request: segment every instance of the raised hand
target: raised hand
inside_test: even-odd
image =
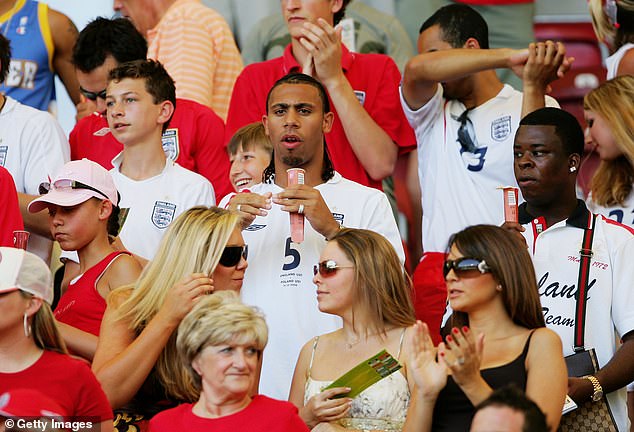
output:
[[[303,37],[299,41],[312,58],[312,64],[314,68],[314,77],[319,79],[327,88],[331,80],[343,77],[341,62],[342,51],[341,46],[341,29],[332,27],[328,22],[319,17],[316,24],[306,22],[303,26],[302,33]]]
[[[444,360],[451,372],[453,379],[458,385],[462,387],[471,383],[481,380],[480,369],[484,344],[484,335],[480,334],[476,339],[468,327],[463,327],[462,329],[452,328],[451,334],[446,337],[446,342],[438,345],[439,355]]]
[[[439,392],[445,387],[447,380],[447,366],[442,358],[436,359],[436,352],[429,331],[428,326],[420,321],[417,321],[407,333],[407,343],[409,347],[408,351],[409,355],[406,361],[408,372],[413,378],[415,382],[419,393],[423,399],[435,401]]]
[[[283,191],[273,196],[273,202],[282,206],[281,209],[290,213],[303,213],[315,230],[328,239],[339,230],[339,225],[335,220],[330,210],[326,204],[318,190],[307,185],[295,184],[297,185],[290,185]]]
[[[265,216],[269,213],[266,211],[271,209],[271,198],[272,194],[268,192],[262,195],[254,193],[248,193],[242,192],[234,195],[229,201],[228,208],[238,212],[241,218],[241,225],[244,230],[247,227],[255,220],[256,216]]]
[[[186,276],[173,287],[167,294],[165,301],[156,315],[162,317],[172,323],[178,325],[180,322],[200,299],[203,296],[214,292],[213,280],[203,273],[195,273]]]

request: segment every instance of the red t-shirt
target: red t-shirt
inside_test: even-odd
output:
[[[351,53],[342,44],[342,68],[357,97],[373,120],[386,132],[399,148],[399,152],[403,153],[414,149],[416,145],[415,135],[405,117],[401,107],[398,87],[401,79],[400,72],[392,59],[385,55]],[[301,71],[301,67],[294,58],[289,44],[281,57],[247,66],[239,76],[235,84],[229,110],[225,132],[225,143],[241,127],[253,122],[261,120],[266,111],[266,97],[273,84],[288,73]],[[344,177],[367,186],[381,189],[381,182],[372,179],[367,173],[354,153],[346,136],[339,117],[331,102],[331,107],[335,117],[331,132],[326,135],[327,146],[335,169]]]
[[[256,395],[246,408],[238,412],[219,418],[203,418],[196,415],[192,412],[193,404],[183,404],[171,409],[159,413],[150,420],[148,432],[172,432],[176,431],[203,432],[211,431],[218,432],[236,432],[240,431],[257,432],[308,432],[308,428],[298,415],[298,409],[289,402],[272,399],[262,395]]]
[[[0,394],[13,389],[21,388],[37,390],[57,402],[69,417],[69,421],[82,421],[75,417],[90,418],[86,421],[100,422],[113,419],[113,413],[106,396],[87,363],[69,356],[51,351],[45,350],[41,357],[31,366],[19,372],[13,373],[0,373]]]
[[[177,98],[176,108],[168,128],[163,135],[163,147],[169,157],[183,167],[200,174],[208,179],[213,184],[216,197],[222,197],[233,190],[229,177],[230,163],[223,139],[224,133],[224,121],[209,108],[193,101]],[[71,132],[69,139],[72,160],[87,158],[98,163],[108,170],[112,168],[112,159],[123,150],[123,145],[116,140],[109,130],[106,118],[100,114],[94,113],[79,121]]]
[[[129,252],[121,251],[115,251],[106,256],[98,263],[89,269],[77,280],[69,284],[68,288],[60,300],[54,312],[56,320],[99,337],[101,323],[106,307],[106,303],[104,299],[97,290],[96,286],[99,279],[114,259],[121,254],[130,254]]]
[[[13,247],[13,230],[24,230],[23,220],[20,212],[16,188],[12,176],[4,167],[0,166],[0,200],[2,204],[0,206],[0,246]]]

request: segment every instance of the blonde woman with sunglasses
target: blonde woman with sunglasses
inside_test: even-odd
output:
[[[93,369],[116,413],[115,421],[142,425],[157,412],[171,407],[180,402],[191,402],[198,399],[199,391],[193,386],[189,376],[180,364],[176,347],[177,328],[184,317],[203,297],[217,290],[230,290],[239,292],[247,265],[246,258],[246,246],[242,237],[237,214],[215,207],[193,207],[182,214],[171,224],[161,242],[156,256],[144,270],[136,284],[115,290],[108,298],[108,304],[103,320],[99,342],[93,363]]]
[[[351,389],[343,387],[323,390],[328,385],[361,362],[385,349],[397,359],[403,359],[407,350],[403,342],[407,328],[414,323],[414,313],[411,301],[411,284],[392,245],[382,236],[372,231],[360,229],[342,229],[332,237],[321,254],[320,261],[313,270],[319,311],[341,317],[344,326],[333,332],[319,336],[305,344],[301,351],[295,370],[290,392],[289,400],[299,408],[300,416],[313,431],[366,430],[400,431],[407,411],[411,388],[406,368],[397,371],[366,389],[353,400],[345,396]]]
[[[484,400],[497,388],[513,382],[529,396],[546,415],[550,430],[557,430],[567,389],[567,372],[562,353],[562,344],[557,334],[545,327],[533,265],[527,250],[510,234],[501,228],[488,225],[476,225],[454,234],[449,242],[450,247],[443,269],[447,287],[448,301],[453,311],[445,340],[434,349],[427,326],[418,322],[411,333],[411,355],[408,359],[409,372],[415,380],[416,386],[404,430],[414,432],[468,430],[475,406]]]

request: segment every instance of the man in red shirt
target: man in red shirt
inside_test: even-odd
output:
[[[146,59],[147,43],[131,22],[123,18],[115,19],[97,18],[86,26],[80,33],[73,51],[72,59],[75,66],[82,94],[82,102],[77,106],[78,122],[70,135],[71,160],[87,158],[98,163],[108,170],[112,168],[112,159],[123,150],[123,146],[111,135],[105,116],[105,91],[108,73],[120,64],[128,61]],[[181,166],[204,176],[212,183],[216,196],[220,198],[233,190],[229,178],[230,163],[223,140],[224,126],[222,119],[209,108],[190,100],[177,99],[176,108],[168,127],[163,134],[162,141],[167,157],[177,162]]]
[[[326,135],[327,147],[335,169],[346,178],[365,185],[381,189],[381,180],[392,174],[398,154],[414,149],[415,137],[400,108],[398,88],[401,77],[397,67],[389,57],[381,54],[360,54],[350,52],[341,42],[341,31],[333,27],[341,18],[349,0],[281,0],[282,11],[291,37],[291,43],[286,48],[282,57],[247,66],[236,81],[227,119],[225,142],[242,126],[261,119],[266,110],[266,94],[275,81],[291,72],[303,72],[311,75],[323,84],[328,92],[335,116],[332,131]]]

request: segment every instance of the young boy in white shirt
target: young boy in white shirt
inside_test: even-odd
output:
[[[212,185],[202,176],[186,169],[166,158],[162,145],[161,137],[172,116],[176,102],[174,81],[159,62],[152,60],[139,60],[122,64],[110,72],[106,98],[108,125],[114,137],[123,144],[124,150],[113,159],[112,176],[121,195],[120,207],[130,209],[119,236],[124,246],[132,253],[148,260],[152,259],[167,227],[180,213],[196,205],[215,205],[215,195]]]

